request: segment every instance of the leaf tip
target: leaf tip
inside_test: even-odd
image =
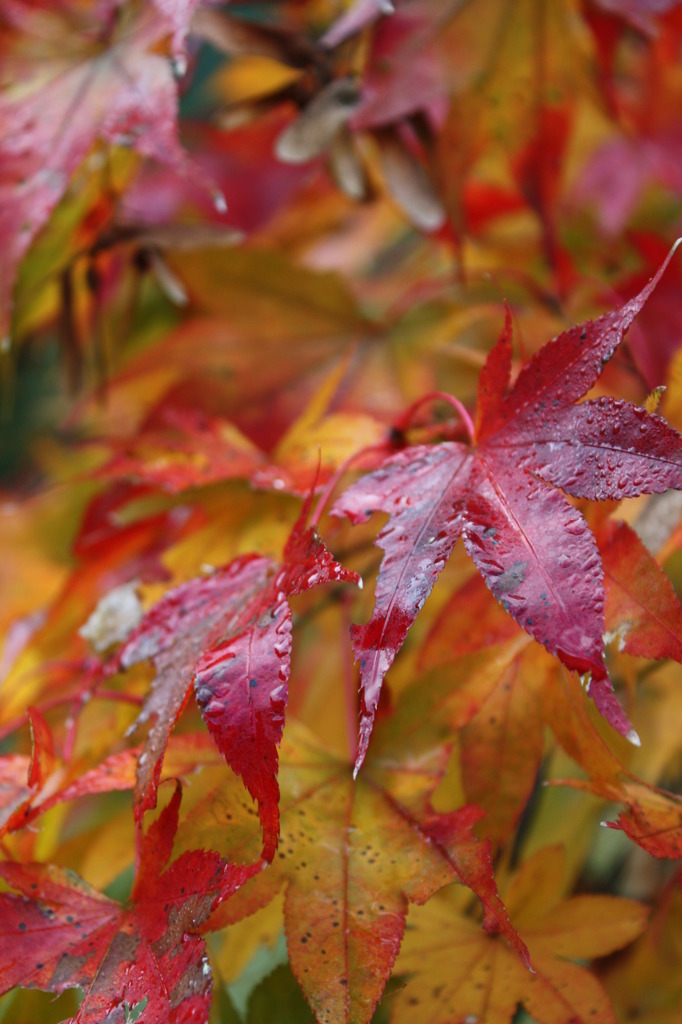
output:
[[[641,739],[639,735],[635,729],[631,728],[625,737],[629,743],[636,747],[641,747]]]
[[[682,243],[682,236],[679,236],[674,242],[659,269],[652,279],[652,282],[657,283],[669,264],[678,248]]]
[[[363,738],[361,734],[359,742],[354,765],[353,768],[353,781],[356,781],[358,775],[364,763],[368,746],[369,738],[368,736]]]

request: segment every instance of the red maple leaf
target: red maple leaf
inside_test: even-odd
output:
[[[587,687],[599,710],[616,729],[636,742],[637,737],[614,695],[603,658],[604,594],[602,567],[596,542],[580,512],[558,491],[589,499],[612,499],[682,487],[682,441],[663,419],[629,403],[604,397],[574,405],[591,388],[665,270],[674,248],[650,283],[624,307],[565,332],[543,347],[523,369],[511,389],[511,317],[480,375],[476,424],[471,447],[455,442],[411,447],[388,459],[382,467],[355,482],[334,505],[333,514],[364,523],[374,511],[388,512],[389,520],[376,541],[385,552],[376,588],[374,612],[370,623],[353,627],[353,648],[360,665],[362,699],[357,771],[366,752],[383,679],[459,537],[494,595],[525,630],[572,670],[592,676]]]
[[[146,809],[153,807],[165,748],[173,726],[190,697],[192,686],[211,736],[233,770],[241,776],[252,797],[258,802],[264,842],[263,858],[273,859],[279,832],[278,745],[282,736],[290,670],[292,618],[288,600],[320,583],[343,580],[357,583],[358,576],[335,562],[312,528],[305,528],[308,501],[286,544],[281,567],[264,556],[244,555],[205,577],[198,577],[170,591],[148,613],[118,653],[112,668],[126,667],[151,658],[157,672],[139,721],[153,720],[138,766],[135,798],[138,821]]]
[[[0,867],[0,875],[17,894],[0,894],[0,991],[4,993],[16,985],[59,993],[74,986],[84,989],[86,995],[72,1024],[122,1024],[129,1019],[129,1011],[145,1009],[144,1020],[150,1024],[208,1020],[213,978],[199,929],[213,909],[260,869],[260,863],[248,866],[230,864],[214,852],[195,850],[184,853],[167,867],[177,826],[181,791],[179,785],[171,801],[145,835],[139,832],[136,879],[127,908],[98,893],[72,873],[53,865],[4,863]]]

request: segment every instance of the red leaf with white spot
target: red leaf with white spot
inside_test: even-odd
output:
[[[374,613],[369,624],[353,627],[353,648],[360,665],[362,700],[357,770],[365,757],[383,679],[459,537],[493,593],[520,625],[572,670],[590,675],[589,692],[601,712],[616,730],[637,740],[613,692],[603,659],[604,605],[603,569],[595,540],[579,511],[558,491],[593,500],[624,497],[682,487],[682,441],[665,421],[627,403],[605,398],[574,405],[593,385],[657,283],[672,255],[672,251],[650,283],[624,307],[561,334],[537,353],[510,388],[511,336],[509,320],[483,371],[479,388],[479,411],[471,447],[455,442],[409,448],[388,459],[382,467],[357,481],[340,498],[332,511],[357,523],[366,521],[374,510],[387,513],[390,519],[376,540],[385,553],[377,583]]]
[[[279,832],[278,746],[283,732],[290,668],[292,622],[288,598],[321,583],[344,580],[357,583],[358,576],[336,563],[313,530],[304,528],[307,505],[287,542],[281,567],[263,556],[242,556],[208,576],[196,578],[168,593],[147,615],[119,652],[114,667],[126,667],[151,658],[157,673],[138,722],[152,722],[139,762],[135,797],[137,818],[154,805],[164,752],[171,730],[190,697],[192,686],[205,722],[216,745],[258,803],[263,833],[263,858],[272,860]]]
[[[244,609],[276,569],[270,559],[254,556],[244,556],[218,569],[210,576],[196,578],[168,592],[144,617],[139,626],[120,649],[112,666],[114,670],[152,659],[156,675],[138,720],[139,724],[152,722],[138,764],[135,802],[138,821],[146,810],[154,806],[163,757],[170,733],[189,698],[195,669],[201,658],[225,637],[239,629]]]

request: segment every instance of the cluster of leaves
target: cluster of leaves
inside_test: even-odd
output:
[[[0,1021],[675,1022],[682,1011],[682,4],[670,0],[283,0],[219,5],[205,0],[7,0],[0,6],[0,366],[5,427],[13,452],[4,460],[0,624]],[[21,408],[37,401],[23,389],[37,364],[52,388],[28,435]],[[47,372],[59,354],[70,388],[55,387]]]

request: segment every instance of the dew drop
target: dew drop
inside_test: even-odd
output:
[[[227,212],[228,206],[225,198],[223,194],[220,190],[215,190],[212,195],[213,204],[217,212],[223,214]]]

